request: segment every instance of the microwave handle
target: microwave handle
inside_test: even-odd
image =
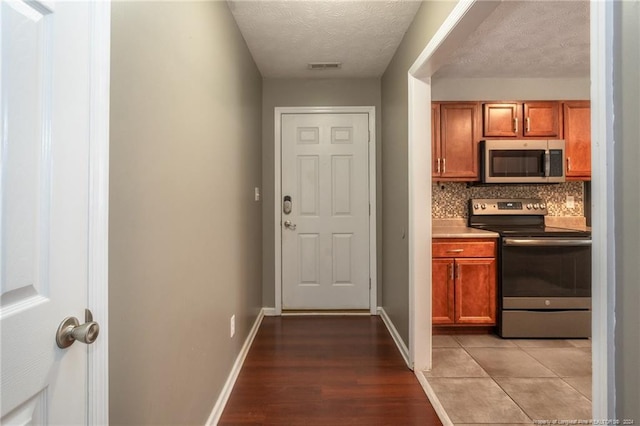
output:
[[[550,175],[550,154],[549,150],[545,150],[545,155],[544,153],[545,159],[545,177],[549,177]]]

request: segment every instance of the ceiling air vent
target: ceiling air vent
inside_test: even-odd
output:
[[[340,63],[342,62],[315,62],[311,63],[308,63],[308,69],[313,70],[319,70],[336,69],[340,69],[342,64]]]

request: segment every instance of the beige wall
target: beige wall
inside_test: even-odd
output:
[[[462,79],[432,78],[432,99],[443,101],[472,100],[577,100],[590,98],[590,78],[543,79],[529,78],[514,79],[494,78],[470,78]]]
[[[382,266],[382,304],[404,341],[408,344],[409,322],[408,255],[408,241],[406,234],[408,227],[408,91],[407,73],[410,67],[456,4],[454,1],[429,1],[422,4],[415,18],[382,78],[382,192],[384,197],[382,204],[383,233]]]
[[[376,106],[376,135],[378,151],[378,164],[380,164],[380,80],[376,78],[367,79],[264,79],[263,84],[263,149],[262,175],[263,187],[263,298],[264,306],[275,307],[275,291],[274,216],[275,212],[274,197],[274,107],[309,106]],[[381,184],[378,172],[378,199],[380,199]],[[381,241],[381,229],[378,225],[378,248]],[[380,225],[381,208],[379,204],[378,209],[378,221]],[[379,266],[381,261],[379,254],[378,262]]]
[[[640,2],[615,2],[614,63],[614,131],[615,209],[616,297],[615,359],[616,381],[616,418],[620,420],[627,419],[634,419],[636,423],[640,422],[640,370],[637,363],[640,358],[640,334],[637,329],[640,322],[640,266],[638,260],[640,249],[640,226],[638,222],[638,213],[640,209],[640,174],[638,166],[640,162],[640,86],[638,79],[638,71],[640,64]]]
[[[110,237],[109,266],[110,290],[110,419],[112,424],[205,424],[261,305],[261,204],[253,201],[253,190],[261,181],[261,78],[225,2],[114,2],[112,6]],[[236,336],[229,338],[230,315],[236,314]]]

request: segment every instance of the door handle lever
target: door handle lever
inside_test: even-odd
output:
[[[284,223],[285,228],[292,230],[295,230],[297,226],[297,225],[292,223],[290,220],[286,220]]]

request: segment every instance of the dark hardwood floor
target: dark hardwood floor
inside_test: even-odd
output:
[[[265,317],[255,339],[218,425],[423,425],[442,425],[413,373],[406,366],[383,322],[379,317],[359,316],[299,316],[295,317]]]

